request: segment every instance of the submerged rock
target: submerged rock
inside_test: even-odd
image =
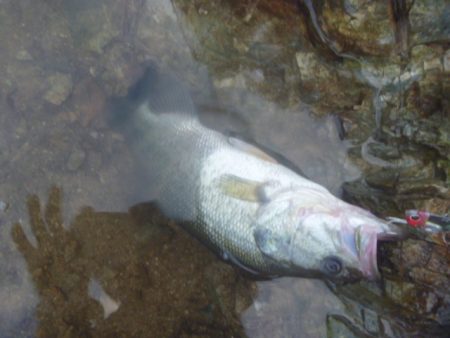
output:
[[[44,95],[44,99],[49,102],[55,105],[59,105],[65,101],[72,91],[73,85],[72,79],[70,75],[61,73],[56,73],[49,76],[47,80],[49,84],[49,88]]]
[[[78,147],[74,147],[71,152],[68,159],[67,164],[67,168],[71,171],[75,171],[80,168],[82,164],[83,164],[86,157],[86,154],[84,150]]]
[[[380,242],[378,261],[382,279],[376,284],[361,282],[351,285],[330,285],[337,296],[343,300],[349,310],[346,317],[339,316],[329,323],[332,327],[336,326],[336,320],[347,330],[351,332],[359,331],[358,337],[365,337],[369,335],[392,337],[405,336],[421,336],[425,333],[434,337],[447,337],[450,326],[450,267],[449,232],[433,233],[428,233],[413,229],[406,225],[405,231],[410,235],[406,241]]]
[[[67,231],[62,223],[60,206],[61,193],[59,189],[52,188],[43,218],[41,214],[38,197],[32,195],[28,201],[31,227],[37,238],[37,247],[31,245],[19,223],[14,226],[12,233],[15,242],[25,259],[40,296],[40,301],[37,308],[38,325],[36,336],[109,336],[119,334],[125,336],[146,336],[150,332],[157,337],[219,337],[244,336],[238,317],[239,313],[251,303],[252,283],[243,279],[233,268],[215,259],[214,255],[169,220],[165,219],[153,204],[141,204],[133,207],[126,213],[95,212],[92,208],[86,208],[78,214]],[[64,318],[71,318],[69,323]]]

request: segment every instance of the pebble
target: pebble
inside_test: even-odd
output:
[[[435,69],[442,71],[443,67],[443,66],[441,63],[441,62],[440,58],[432,58],[434,59],[424,61],[424,70],[427,71]]]
[[[363,311],[364,325],[365,329],[369,332],[373,334],[375,334],[379,333],[379,326],[378,317],[377,313],[368,309],[364,309]]]
[[[44,99],[49,102],[55,105],[59,105],[63,103],[68,97],[72,91],[73,85],[72,79],[70,75],[61,73],[58,72],[48,77],[47,80],[49,84],[49,87],[47,91],[44,95]]]
[[[23,49],[22,49],[18,51],[16,55],[16,59],[22,61],[29,61],[33,59],[29,52],[27,50]]]
[[[443,65],[444,69],[446,72],[450,72],[450,49],[448,50],[447,50],[443,58]]]
[[[82,149],[75,147],[72,151],[68,159],[67,164],[67,168],[71,171],[75,171],[80,168],[82,164],[83,164],[86,157],[86,154]]]

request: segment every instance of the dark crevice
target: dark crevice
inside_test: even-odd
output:
[[[410,30],[411,28],[409,18],[409,13],[414,3],[414,0],[408,5],[408,0],[389,0],[390,8],[390,15],[394,26],[395,38],[396,43],[398,52],[402,59],[407,60],[409,59],[410,43]]]

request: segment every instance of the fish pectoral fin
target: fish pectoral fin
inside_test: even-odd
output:
[[[274,163],[278,163],[278,161],[268,154],[262,150],[257,147],[239,139],[234,137],[229,137],[228,140],[229,144],[236,148],[237,148],[246,153],[267,162]]]
[[[226,195],[235,199],[251,202],[262,202],[263,198],[262,193],[264,185],[264,182],[253,181],[233,175],[227,174],[219,177],[217,184],[220,190]]]
[[[235,256],[230,253],[226,251],[223,251],[222,254],[222,258],[226,261],[228,261],[237,266],[243,270],[251,274],[256,276],[260,276],[262,274],[261,273],[251,268],[250,268],[238,260]]]
[[[251,180],[230,174],[221,175],[217,180],[217,185],[224,194],[235,199],[262,204],[269,202],[278,191],[283,188],[280,182],[273,180],[261,182]]]

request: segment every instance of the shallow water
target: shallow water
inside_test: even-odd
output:
[[[256,281],[222,261],[160,213],[156,206],[141,198],[152,182],[141,181],[146,174],[135,160],[123,134],[109,125],[108,116],[150,63],[177,74],[191,90],[203,123],[216,130],[239,133],[292,162],[308,177],[341,196],[343,183],[369,177],[384,189],[388,183],[377,181],[378,169],[399,171],[399,178],[412,176],[427,183],[425,196],[420,196],[405,183],[399,200],[367,201],[364,192],[359,200],[379,214],[402,210],[412,202],[445,211],[449,204],[445,189],[447,140],[443,137],[430,145],[425,133],[418,133],[419,145],[398,146],[401,155],[391,157],[364,153],[364,144],[384,145],[383,139],[371,139],[381,127],[385,113],[392,122],[397,117],[389,108],[401,104],[396,85],[434,76],[438,80],[447,71],[448,52],[438,43],[449,36],[438,26],[430,33],[437,41],[436,51],[422,51],[429,66],[415,68],[415,59],[405,68],[390,66],[387,60],[371,63],[376,56],[369,45],[333,45],[329,50],[315,40],[332,43],[332,38],[313,31],[322,23],[316,19],[306,24],[312,2],[232,1],[225,2],[145,0],[85,1],[49,0],[40,2],[0,0],[0,174],[0,337],[111,337],[300,337],[377,336],[397,337],[426,334],[431,326],[438,337],[448,326],[445,304],[450,303],[450,296],[437,292],[436,299],[415,297],[432,305],[417,305],[416,312],[437,320],[415,327],[414,316],[393,304],[382,310],[386,296],[376,284],[361,285],[352,292],[327,286],[323,281],[295,278]],[[430,87],[420,84],[427,95],[421,110],[432,122],[435,110],[448,115],[444,101],[445,85]],[[383,47],[396,39],[393,32],[380,32]],[[419,2],[421,11],[413,12],[419,32],[413,38],[421,39],[419,13],[427,6]],[[353,2],[345,1],[348,11],[361,20]],[[362,61],[351,60],[361,48]],[[432,63],[437,57],[443,61],[437,66]],[[387,186],[387,196],[396,196]],[[327,16],[326,7],[319,15]]]

